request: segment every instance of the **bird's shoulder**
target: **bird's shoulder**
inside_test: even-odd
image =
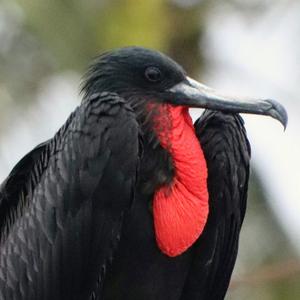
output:
[[[133,110],[121,97],[114,93],[103,92],[94,94],[83,100],[81,104],[71,114],[65,123],[52,138],[40,144],[28,153],[16,164],[7,177],[0,186],[0,236],[2,237],[11,225],[31,199],[34,191],[48,167],[50,161],[57,165],[57,170],[61,171],[66,160],[73,160],[76,155],[76,163],[81,171],[79,173],[82,178],[82,181],[86,182],[85,176],[91,176],[93,171],[97,172],[96,169],[99,165],[99,161],[106,162],[110,157],[114,155],[114,167],[119,166],[119,171],[125,174],[135,176],[136,170],[135,166],[138,159],[138,150],[136,146],[138,143],[138,125]],[[131,138],[131,146],[127,141]],[[94,161],[95,165],[93,169],[92,165]]]

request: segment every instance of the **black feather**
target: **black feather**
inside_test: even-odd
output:
[[[180,300],[208,299],[213,300],[219,300],[223,299],[227,290],[237,255],[240,229],[244,218],[247,199],[247,192],[249,173],[250,147],[243,124],[242,118],[238,115],[226,114],[219,112],[206,111],[195,124],[196,132],[204,152],[208,168],[208,178],[209,200],[210,211],[208,221],[205,227],[203,234],[194,246],[192,251],[193,259],[192,263],[182,296]]]
[[[138,126],[132,110],[120,97],[114,94],[104,93],[84,102],[72,115],[66,124],[53,139],[39,146],[22,159],[2,185],[0,206],[2,235],[0,250],[0,283],[1,299],[88,299],[93,293],[97,296],[100,292],[106,265],[111,258],[118,242],[124,213],[131,206],[139,157],[139,148]]]

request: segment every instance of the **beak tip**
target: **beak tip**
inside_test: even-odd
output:
[[[285,131],[287,126],[288,120],[288,115],[286,110],[278,101],[270,99],[267,99],[269,100],[265,100],[271,105],[271,109],[270,107],[269,112],[270,116],[278,120],[283,126]]]

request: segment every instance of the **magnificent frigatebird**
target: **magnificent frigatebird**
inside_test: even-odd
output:
[[[250,148],[239,112],[268,115],[277,119],[285,126],[288,119],[284,107],[272,100],[256,100],[225,97],[188,77],[182,67],[168,57],[158,52],[138,47],[129,47],[102,54],[89,69],[83,87],[83,101],[53,138],[37,146],[16,165],[0,187],[0,298],[6,300],[77,299],[144,300],[224,299],[236,258],[240,231],[245,212],[249,171]],[[188,107],[199,107],[207,109],[194,126],[188,111]]]

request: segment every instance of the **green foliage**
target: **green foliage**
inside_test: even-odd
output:
[[[167,33],[166,26],[167,23],[164,1],[160,0],[147,1],[139,0],[127,0],[123,1],[119,0],[107,1],[75,1],[67,0],[63,1],[59,0],[48,1],[32,0],[17,0],[24,11],[26,17],[25,22],[27,29],[37,35],[45,48],[50,49],[57,60],[60,68],[73,68],[71,69],[83,68],[91,58],[100,52],[107,49],[129,45],[141,45],[158,49],[162,49],[166,48],[166,37]]]
[[[167,19],[164,1],[160,0],[147,1],[139,0],[126,0],[124,1],[112,1],[112,5],[106,6],[105,10],[102,14],[102,18],[99,19],[97,35],[101,37],[99,41],[99,46],[103,48],[111,48],[120,47],[126,45],[139,45],[162,50],[166,48],[167,38]]]

